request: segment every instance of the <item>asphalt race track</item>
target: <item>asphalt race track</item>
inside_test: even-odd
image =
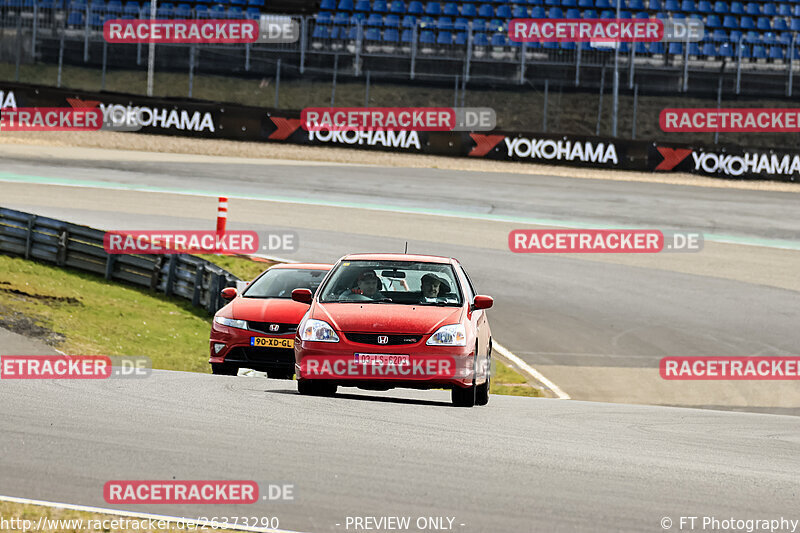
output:
[[[289,259],[327,262],[351,251],[409,251],[458,256],[481,291],[496,297],[490,317],[496,339],[580,401],[493,396],[488,407],[452,408],[446,391],[389,391],[382,394],[343,388],[336,398],[298,397],[293,382],[157,371],[148,379],[91,381],[3,381],[0,387],[0,495],[104,507],[103,484],[112,479],[252,479],[260,484],[294,484],[296,500],[239,506],[112,506],[129,510],[179,516],[278,516],[281,529],[296,531],[344,531],[349,516],[452,517],[455,531],[662,531],[665,517],[678,529],[680,516],[750,519],[797,519],[800,418],[800,396],[796,382],[665,382],[658,376],[658,359],[667,355],[795,355],[800,342],[800,227],[798,194],[532,176],[309,163],[231,160],[162,155],[153,162],[136,153],[54,148],[44,155],[1,145],[0,205],[108,229],[212,229],[218,193],[230,196],[229,229],[292,229],[300,235],[300,250]],[[709,239],[702,253],[637,256],[516,255],[507,250],[508,231],[549,223],[567,226],[634,227],[702,230]],[[0,330],[0,353],[47,353],[49,349]],[[721,408],[728,411],[676,408],[636,403]]]
[[[375,516],[454,517],[453,531],[662,531],[661,520],[667,516],[678,530],[679,516],[749,519],[797,519],[800,425],[798,417],[572,401],[494,396],[487,407],[468,409],[450,407],[447,391],[339,394],[336,398],[299,397],[289,381],[157,371],[149,378],[138,380],[4,382],[0,390],[0,494],[109,508],[103,499],[103,484],[112,479],[254,479],[262,489],[269,484],[294,484],[295,500],[236,506],[114,505],[122,509],[195,518],[201,516],[279,517],[281,529],[296,531],[346,531],[346,516]]]

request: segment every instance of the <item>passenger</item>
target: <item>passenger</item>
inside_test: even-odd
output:
[[[340,299],[346,299],[353,295],[362,295],[377,300],[383,299],[385,297],[378,289],[380,281],[376,273],[370,269],[361,273],[357,279],[357,287],[355,288],[346,290],[340,295]]]
[[[434,274],[429,273],[424,275],[421,280],[421,288],[423,301],[436,301],[440,294],[443,295],[449,292],[449,286],[445,280]]]

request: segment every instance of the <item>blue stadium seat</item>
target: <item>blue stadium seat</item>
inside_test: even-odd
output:
[[[372,11],[380,13],[384,13],[388,12],[388,8],[386,0],[374,0],[372,7]]]
[[[575,8],[571,8],[569,9],[568,9],[565,16],[569,19],[577,19],[581,18],[581,14],[579,10]]]
[[[620,12],[620,18],[623,19],[631,19],[632,17],[631,11],[623,10],[621,11]]]
[[[345,12],[337,12],[335,16],[334,15],[333,23],[337,25],[345,25],[349,24],[349,15]]]
[[[592,0],[579,0],[578,5],[581,8],[590,8],[594,6],[594,1]]]
[[[327,10],[332,11],[336,9],[336,4],[335,0],[322,0],[320,7],[321,10]]]
[[[419,24],[420,28],[425,29],[431,29],[436,27],[436,19],[430,16],[424,16],[419,19]]]
[[[777,35],[770,31],[762,34],[761,36],[761,40],[764,44],[771,45],[777,44],[779,43]]]
[[[558,6],[560,5],[560,0],[545,0],[544,3],[545,5],[549,7]]]
[[[540,6],[535,6],[532,10],[531,14],[531,18],[547,18],[546,12],[544,8]]]
[[[697,11],[694,0],[683,0],[681,6],[681,11],[688,13],[694,12]]]
[[[349,25],[357,25],[361,24],[363,25],[366,21],[366,14],[362,12],[355,12],[349,19]]]
[[[668,49],[668,53],[672,55],[682,55],[683,53],[683,43],[677,42],[670,42],[669,45]]]
[[[188,18],[192,18],[192,9],[190,5],[186,4],[181,4],[175,8],[175,14],[176,18],[182,18],[186,19]],[[260,17],[260,11],[257,7],[249,8],[254,9],[256,14]]]
[[[773,20],[773,29],[777,31],[784,31],[788,30],[788,26],[785,19],[780,17],[778,17]]]
[[[735,1],[731,3],[730,8],[730,13],[736,15],[740,15],[744,14],[744,7],[742,3],[738,1]]]
[[[762,11],[765,16],[775,16],[777,13],[777,7],[772,3],[767,3],[763,5],[763,11]]]
[[[751,43],[760,43],[761,41],[761,36],[760,34],[756,32],[751,30],[746,33],[744,37],[744,42]]]
[[[463,17],[460,17],[456,18],[453,25],[455,30],[467,31],[469,27],[469,20]]]
[[[755,24],[752,18],[748,16],[742,16],[739,22],[739,27],[744,30],[751,30],[755,28]]]
[[[729,41],[733,43],[738,43],[741,39],[743,35],[741,31],[737,29],[736,30],[732,30],[730,33]]]
[[[355,11],[362,12],[367,12],[371,11],[371,6],[369,0],[358,0],[355,5]]]
[[[408,13],[414,15],[421,15],[425,12],[422,3],[418,0],[412,0],[408,6]]]
[[[564,18],[563,10],[559,7],[551,7],[549,10],[548,14],[548,18]]]
[[[426,6],[425,13],[432,16],[436,16],[440,15],[442,11],[440,2],[429,2]]]
[[[174,12],[174,6],[170,3],[163,3],[165,4],[160,4],[157,10],[157,14],[158,18],[168,18],[172,16]]]
[[[661,11],[662,9],[662,5],[660,0],[649,0],[648,5],[648,9],[650,10],[657,11]]]
[[[568,41],[564,41],[559,43],[560,44],[560,48],[566,50],[572,50],[576,49],[575,42]]]
[[[400,19],[399,15],[395,14],[388,14],[384,19],[384,26],[391,28],[398,28],[400,25]]]
[[[791,20],[790,29],[793,31],[800,31],[800,18],[792,18]]]
[[[458,32],[455,36],[455,44],[461,46],[465,46],[468,42],[468,34],[465,32]]]
[[[597,10],[608,9],[612,7],[610,2],[608,1],[610,0],[595,0],[595,7]]]
[[[473,17],[477,16],[477,7],[473,4],[463,4],[461,10],[461,14],[466,17]]]
[[[634,49],[635,53],[640,55],[647,54],[648,52],[646,45],[642,42],[636,42],[638,43],[634,43]]]
[[[476,33],[473,37],[473,44],[476,46],[488,46],[489,42],[486,34],[484,33]]]
[[[562,0],[561,5],[563,7],[571,8],[573,7],[577,7],[577,1],[575,0]]]
[[[68,26],[84,26],[84,16],[83,12],[77,11],[71,11],[68,16],[67,21]]]
[[[781,44],[788,46],[791,45],[792,41],[792,33],[790,32],[785,32],[781,33],[778,39],[778,43]]]
[[[689,49],[688,51],[689,55],[694,56],[700,56],[701,54],[701,50],[698,43],[696,42],[692,42],[690,43],[689,44]]]
[[[758,59],[766,59],[768,56],[766,48],[762,45],[755,45],[754,44],[752,57]]]
[[[312,39],[326,39],[330,38],[330,26],[318,25],[316,25],[312,34]]]
[[[793,8],[793,16],[798,17],[800,17],[800,4],[796,4]]]
[[[726,32],[724,30],[720,29],[715,29],[713,33],[710,38],[712,41],[717,42],[728,41],[728,36]]]
[[[722,27],[728,29],[738,29],[739,25],[737,20],[735,16],[730,15],[726,15],[723,20]]]
[[[405,15],[402,20],[402,27],[405,28],[414,28],[416,25],[417,18],[415,16],[411,15]]]
[[[122,10],[122,4],[120,0],[110,0],[106,7],[108,13],[115,14],[121,14]],[[186,6],[183,3],[182,6]],[[49,4],[52,5],[52,2]],[[188,9],[191,11],[191,8]],[[41,2],[40,5],[41,8]]]
[[[715,2],[714,7],[714,12],[718,14],[725,14],[729,12],[729,10],[728,3],[721,0],[719,0]]]
[[[749,2],[746,6],[746,11],[745,9],[746,14],[751,15],[760,15],[760,11],[759,6],[757,3],[753,2]]]
[[[750,48],[747,44],[743,44],[740,46],[736,46],[735,51],[735,56],[737,56],[737,58],[740,54],[742,58],[751,58],[751,53]]]
[[[207,6],[201,4],[197,5],[196,5],[194,10],[197,18],[208,18],[208,10]]]
[[[497,8],[495,13],[497,17],[506,18],[511,18],[511,10],[510,6],[506,5],[502,5]]]
[[[621,54],[626,54],[630,52],[630,50],[629,43],[625,42],[623,42],[619,44],[619,49]]]
[[[628,9],[632,10],[639,11],[646,9],[645,5],[643,0],[630,0],[627,5]]]
[[[408,29],[404,29],[401,35],[401,42],[405,43],[409,43],[413,42],[413,30]]]
[[[262,8],[266,5],[264,0],[248,0],[247,4],[251,6],[254,6]]]
[[[734,52],[733,47],[731,43],[725,42],[720,45],[717,55],[721,57],[734,57]]]
[[[478,16],[485,18],[490,18],[494,16],[494,11],[493,7],[489,4],[482,4],[478,9]]]
[[[354,7],[353,2],[353,0],[339,0],[338,4],[337,9],[341,11],[353,11]]]
[[[588,9],[583,12],[583,18],[588,19],[598,18],[597,17],[597,12],[593,9]]]
[[[650,18],[648,13],[644,11],[643,11],[635,14],[634,18],[637,19],[646,19]]]
[[[483,32],[486,31],[487,27],[487,21],[483,19],[475,19],[472,21],[473,25],[473,31],[479,32]]]
[[[526,6],[516,5],[512,12],[512,18],[527,18],[529,14]]]
[[[666,0],[664,7],[665,10],[673,12],[681,10],[680,9],[680,5],[679,5],[677,0]]]
[[[398,43],[400,39],[399,32],[397,29],[385,29],[383,35],[383,41],[385,42]]]
[[[457,4],[453,2],[450,2],[444,5],[443,14],[449,16],[454,17],[459,16],[460,13]]]
[[[496,32],[503,31],[505,30],[505,21],[500,19],[493,19],[489,21],[487,26],[488,30]]]
[[[788,4],[779,4],[778,7],[778,15],[788,17],[792,15],[791,6]]]
[[[697,11],[701,13],[711,13],[713,10],[711,3],[707,0],[700,0],[697,5]]]
[[[770,17],[759,17],[757,23],[757,29],[764,31],[766,31],[772,29]]]
[[[371,13],[366,21],[366,26],[382,26],[384,21],[381,15],[377,13]]]
[[[437,22],[437,27],[439,31],[444,30],[449,31],[453,30],[453,22],[451,18],[447,17],[440,17]]]
[[[436,43],[440,45],[451,45],[453,41],[453,34],[449,31],[443,31],[439,32]]]
[[[364,39],[368,41],[377,41],[381,40],[381,31],[376,28],[368,28],[364,33]]]
[[[610,10],[605,10],[601,13],[600,18],[603,19],[611,19],[615,18],[616,15],[614,11]]]
[[[420,33],[419,38],[419,42],[423,44],[435,44],[436,40],[436,37],[433,31],[425,30]]]
[[[651,54],[664,54],[664,43],[662,42],[652,42],[650,43],[649,44],[649,50]]]
[[[508,45],[508,41],[506,35],[501,33],[497,33],[492,36],[491,45],[497,47],[503,47]]]
[[[236,6],[232,6],[227,9],[227,17],[230,18],[243,18],[243,11],[241,7]]]
[[[705,24],[706,27],[711,28],[720,28],[721,26],[721,22],[718,15],[714,14],[710,14],[707,18]]]
[[[708,57],[713,57],[717,56],[717,50],[714,44],[709,42],[704,43],[704,44],[700,55]]]
[[[558,49],[559,47],[559,43],[555,42],[545,42],[541,43],[541,48],[546,49]]]
[[[406,8],[405,3],[401,0],[395,0],[391,3],[390,12],[399,15],[406,13]]]
[[[361,30],[361,35],[363,39],[364,28],[354,25],[348,29],[344,27],[340,29],[339,38],[354,41],[358,40],[360,34],[359,30]]]

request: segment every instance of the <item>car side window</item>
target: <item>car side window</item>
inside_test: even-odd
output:
[[[463,267],[459,266],[460,271],[463,275],[464,279],[466,279],[467,283],[466,289],[467,295],[467,301],[471,303],[473,300],[475,295],[477,294],[468,275]]]

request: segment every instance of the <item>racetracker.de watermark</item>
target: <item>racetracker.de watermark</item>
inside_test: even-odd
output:
[[[387,107],[381,108],[359,107],[323,108],[312,107],[303,109],[301,116],[301,126],[307,131],[339,131],[492,131],[496,125],[496,114],[493,108],[404,107]]]
[[[295,501],[295,484],[282,484],[270,483],[260,485],[254,480],[110,480],[103,486],[103,494],[106,502],[112,504],[252,504],[262,501]]]
[[[154,43],[158,44],[167,43],[195,44],[199,43],[218,44],[244,44],[256,42],[259,36],[259,26],[256,21],[247,19],[233,20],[209,19],[199,20],[185,19],[163,20],[135,20],[113,19],[105,22],[103,26],[104,39],[109,43]]]
[[[659,114],[659,124],[662,131],[667,132],[747,132],[751,133],[766,132],[800,132],[800,108],[729,108],[725,109],[709,108],[666,108]]]
[[[791,357],[665,357],[660,360],[659,371],[662,378],[666,380],[800,380],[800,356]]]
[[[698,20],[658,19],[585,19],[512,19],[508,26],[509,40],[516,42],[579,42],[602,43],[640,42],[696,42],[702,40],[704,33],[704,23]]]
[[[24,108],[4,109],[0,110],[0,133],[5,132],[80,131],[97,131],[103,128],[104,122],[103,112],[97,108],[84,108],[80,109],[53,107],[36,107],[34,108]]]
[[[31,379],[98,379],[121,378],[142,378],[149,377],[152,372],[152,362],[149,357],[141,356],[97,356],[79,355],[75,356],[63,355],[48,356],[34,355],[2,355],[0,359],[0,379],[10,380]]]
[[[250,255],[271,252],[291,253],[297,251],[299,244],[299,237],[295,231],[276,232],[232,231],[221,232],[198,230],[158,230],[136,231],[122,230],[106,232],[103,243],[105,251],[110,254],[213,254],[217,253]]]
[[[587,229],[545,229],[543,230],[514,230],[509,233],[508,240],[509,249],[516,253],[648,253],[671,252],[700,252],[703,247],[703,233],[688,231],[634,230],[622,229],[607,230]]]

